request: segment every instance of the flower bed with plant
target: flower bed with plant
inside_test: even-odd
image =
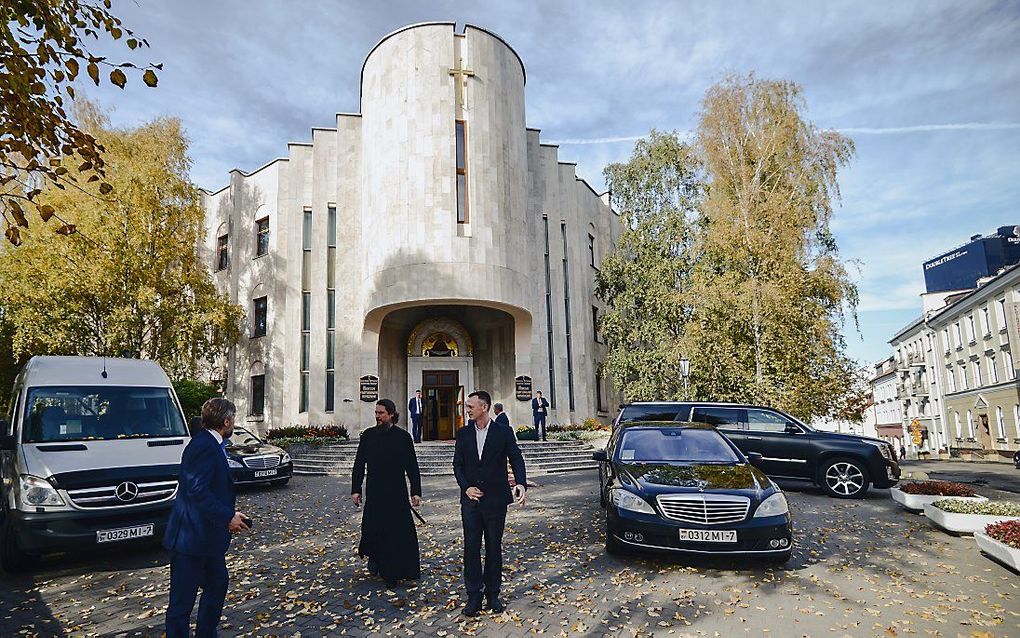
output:
[[[971,502],[952,499],[938,500],[931,505],[948,513],[990,516],[1020,517],[1020,504],[1004,501]]]
[[[986,525],[984,534],[990,538],[1014,549],[1020,550],[1020,521],[1011,520]]]
[[[896,487],[907,494],[937,496],[972,497],[976,496],[976,492],[970,487],[964,484],[947,481],[933,480],[931,481],[920,481],[904,483]]]
[[[345,442],[349,440],[349,434],[345,425],[341,424],[310,425],[309,426],[295,425],[282,427],[269,430],[266,436],[267,442],[287,450],[313,449],[326,445]]]

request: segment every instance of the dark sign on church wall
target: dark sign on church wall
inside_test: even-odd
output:
[[[374,402],[378,400],[379,383],[379,379],[377,376],[369,375],[360,377],[360,399],[364,402]]]
[[[532,378],[529,376],[518,376],[515,378],[516,398],[519,401],[530,401],[532,398],[532,389],[533,391]]]

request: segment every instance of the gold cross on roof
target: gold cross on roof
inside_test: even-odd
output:
[[[456,84],[456,106],[462,109],[465,105],[465,100],[464,89],[467,84],[467,78],[476,75],[472,70],[463,68],[463,58],[458,58],[457,64],[456,68],[449,69],[449,75],[454,76]]]

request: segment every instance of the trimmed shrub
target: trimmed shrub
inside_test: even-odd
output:
[[[945,481],[934,480],[932,481],[920,481],[905,483],[898,486],[900,490],[907,494],[968,497],[976,496],[976,492],[970,487],[960,483]]]
[[[1003,521],[998,523],[993,523],[986,526],[985,530],[985,534],[991,538],[1015,549],[1020,549],[1020,521]]]
[[[173,386],[188,423],[193,419],[201,416],[201,410],[204,403],[209,399],[221,396],[216,386],[196,380],[182,379],[173,382]]]
[[[536,430],[530,426],[518,426],[516,429],[516,436],[518,440],[536,440],[537,434]]]
[[[311,439],[315,438],[348,440],[349,436],[347,428],[344,424],[306,425],[294,425],[271,429],[267,432],[266,439],[278,445],[277,440],[290,438],[301,439]]]
[[[1020,517],[1020,504],[1006,501],[998,501],[976,502],[956,500],[940,500],[933,503],[933,506],[950,513]]]

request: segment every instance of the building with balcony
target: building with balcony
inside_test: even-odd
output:
[[[874,365],[874,374],[870,381],[872,396],[872,404],[869,409],[872,413],[869,418],[874,424],[877,436],[887,441],[893,445],[899,458],[905,450],[906,440],[902,417],[902,403],[899,397],[898,388],[898,371],[894,356]]]
[[[897,333],[889,342],[893,350],[892,367],[895,372],[895,388],[900,410],[900,423],[906,457],[914,458],[921,453],[935,454],[949,450],[949,440],[942,420],[939,378],[933,371],[936,360],[934,331],[929,327],[923,316],[916,319]],[[914,431],[919,434],[920,442],[915,442]]]

